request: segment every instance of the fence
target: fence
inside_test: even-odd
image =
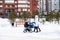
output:
[[[23,20],[25,19],[18,19],[16,22],[17,25],[23,25],[25,21]]]
[[[19,18],[16,22],[17,25],[23,25],[25,22],[25,20],[20,18],[20,20]],[[32,21],[33,23],[34,19],[28,18],[27,21]]]

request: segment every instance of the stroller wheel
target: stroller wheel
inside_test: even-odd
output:
[[[31,28],[29,32],[32,33],[32,32]]]
[[[32,33],[32,31],[29,32]]]
[[[26,33],[28,31],[25,30],[22,32]]]
[[[25,33],[26,33],[26,31],[22,31]]]

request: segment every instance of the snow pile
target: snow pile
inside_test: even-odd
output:
[[[36,32],[30,33],[23,33],[24,28],[23,25],[21,25],[17,27],[14,26],[14,27],[11,26],[9,20],[5,18],[5,19],[0,18],[0,40],[60,40],[60,25],[58,24],[46,22],[45,22],[44,26],[41,22],[40,24],[41,32],[35,33]]]
[[[9,20],[10,19],[4,18],[0,18],[0,27],[11,27]]]
[[[54,32],[60,30],[60,25],[58,24],[47,22],[43,23],[45,24],[40,23],[40,25],[39,25],[43,33],[44,32]],[[9,19],[5,18],[0,18],[0,27],[11,27],[11,25]],[[22,26],[21,24],[20,26]]]
[[[46,21],[44,25],[40,23],[40,27],[43,33],[44,32],[54,32],[60,30],[60,25],[58,24],[47,22]]]
[[[58,24],[47,22],[45,22],[44,26],[41,22],[40,24],[41,25],[39,25],[43,33],[44,32],[51,32],[55,31],[60,30],[60,26],[59,28],[60,25]],[[0,27],[11,27],[10,21],[8,19],[4,18],[5,19],[1,18],[0,19]]]

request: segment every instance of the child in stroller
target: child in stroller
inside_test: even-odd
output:
[[[29,22],[25,22],[24,27],[25,28],[23,32],[25,33],[28,32],[26,31],[31,32],[31,29],[29,24],[27,23]]]

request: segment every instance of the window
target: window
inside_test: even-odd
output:
[[[12,7],[12,5],[9,6]]]
[[[7,1],[15,1],[13,0],[4,0]]]
[[[14,3],[14,0],[5,0],[5,3]]]
[[[3,2],[1,1],[0,1],[1,4]]]
[[[27,1],[18,1],[18,3],[27,3]]]
[[[23,9],[23,11],[27,11],[27,9]]]
[[[30,6],[24,5],[18,5],[18,7],[28,7]]]
[[[0,14],[2,11],[2,9],[0,9]]]
[[[17,5],[14,6],[17,7]]]
[[[14,2],[17,3],[17,1]]]
[[[30,9],[27,10],[30,12]]]
[[[1,5],[0,5],[1,8],[3,6]]]
[[[8,7],[8,5],[5,6]]]
[[[21,11],[21,9],[18,9],[18,11]]]
[[[2,5],[1,2],[0,5]]]

